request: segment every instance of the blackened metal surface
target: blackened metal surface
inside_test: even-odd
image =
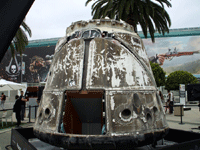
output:
[[[133,91],[110,91],[106,92],[106,98],[111,100],[110,101],[106,101],[107,103],[107,115],[109,116],[107,122],[107,127],[109,127],[109,132],[111,135],[130,134],[132,133],[137,134],[145,134],[146,132],[150,132],[154,130],[156,131],[157,130],[168,127],[166,121],[164,117],[164,112],[159,108],[157,103],[156,102],[157,97],[155,92],[145,91],[136,91],[136,89],[133,93]],[[123,110],[127,110],[125,109],[130,110],[130,114],[123,114]]]
[[[87,22],[83,21],[77,22],[68,27],[66,36],[59,41],[56,47],[54,58],[50,68],[49,74],[40,105],[34,127],[34,131],[37,137],[45,141],[54,145],[60,145],[65,148],[98,148],[99,145],[115,148],[122,148],[128,144],[135,147],[149,144],[161,139],[167,134],[168,127],[160,98],[157,92],[155,80],[145,51],[143,43],[139,36],[134,32],[132,26],[115,20],[91,20]],[[99,103],[98,107],[94,107],[94,99],[89,99],[90,94],[100,96],[95,98],[99,98]],[[101,135],[100,129],[105,127],[105,135]],[[89,114],[93,112],[99,112],[95,119],[90,118],[94,118],[94,114]],[[101,100],[105,105],[104,109],[100,107]],[[87,110],[81,107],[82,104],[87,105]],[[61,131],[62,124],[64,124],[65,131]],[[86,121],[84,115],[91,119]],[[75,95],[72,95],[73,91]]]
[[[176,143],[177,144],[170,145],[160,148],[161,149],[166,150],[170,149],[171,150],[175,150],[179,149],[184,150],[198,150],[200,147],[200,135],[199,133],[189,132],[191,131],[186,131],[174,129],[172,129],[170,127],[169,132],[165,137],[164,139],[170,142],[171,141]]]
[[[142,40],[136,36],[125,33],[117,33],[116,32],[115,37],[122,39],[120,40],[126,41],[126,43],[130,44],[134,52],[136,52],[141,58],[139,59],[142,59],[149,68],[150,69],[149,59],[148,59],[146,51]]]
[[[154,148],[150,145],[136,148],[134,145],[133,140],[128,137],[124,137],[120,138],[119,136],[117,140],[116,140],[115,136],[111,139],[105,136],[104,137],[105,142],[100,138],[96,138],[96,140],[93,139],[95,138],[87,137],[83,137],[77,140],[76,136],[73,138],[69,136],[63,138],[57,135],[57,134],[52,138],[57,138],[61,140],[67,140],[64,142],[68,145],[64,147],[69,147],[69,149],[75,149],[73,148],[84,149],[131,149],[140,150],[146,150],[150,149],[157,150],[169,150],[167,149],[174,150],[180,149],[187,150],[189,149],[194,150],[199,149],[200,145],[200,138],[199,133],[197,133],[186,131],[173,129],[169,129],[168,132],[169,132],[165,137],[163,141],[158,141],[157,146],[156,144]],[[27,149],[34,150],[38,148],[38,146],[36,146],[30,141],[35,141],[35,137],[36,138],[33,134],[33,128],[23,128],[19,129],[12,129],[11,136],[11,143],[12,149]],[[47,144],[45,145],[47,146],[42,149],[48,148],[57,149],[62,145],[59,145],[58,146],[59,142],[57,143],[58,147],[54,147]],[[151,135],[146,135],[147,139],[151,138]],[[134,141],[137,145],[138,147],[138,141]],[[47,134],[43,136],[52,136]],[[91,144],[87,144],[87,141],[91,142],[89,143]],[[40,134],[45,134],[43,133],[37,133]],[[121,147],[125,145],[127,146],[123,147]],[[146,144],[148,143],[150,142],[146,142]],[[182,135],[181,137],[179,136]],[[44,145],[46,144],[41,144]],[[119,148],[114,148],[117,147]]]
[[[28,139],[31,138],[35,138],[34,134],[33,133],[33,128],[24,128],[22,129],[12,129],[11,132],[11,145],[13,150],[25,149],[30,150],[36,150],[36,148],[29,143],[28,144]]]
[[[84,41],[82,40],[71,40],[69,43],[65,44],[59,52],[55,53],[54,58],[49,71],[47,82],[46,86],[44,91],[56,90],[61,91],[64,89],[75,90],[80,90],[82,86],[82,78],[84,55]]]
[[[60,146],[67,149],[120,149],[129,149],[131,148],[150,144],[158,140],[158,139],[162,139],[165,135],[167,133],[168,129],[164,129],[163,131],[159,131],[152,133],[147,133],[144,135],[133,135],[113,136],[109,136],[103,135],[99,136],[89,135],[85,136],[75,135],[71,136],[70,134],[65,135],[63,134],[54,134],[46,133],[35,131],[34,132],[37,137],[40,137],[41,140],[45,142],[50,143],[53,145]]]
[[[175,129],[171,129],[171,127],[168,134],[165,138],[165,140],[172,141],[179,143],[182,143],[190,141],[196,140],[200,138],[199,133],[192,132],[188,131],[179,130]],[[180,135],[183,135],[183,138],[180,137]]]
[[[93,89],[97,88],[97,89],[101,88],[108,89],[125,89],[129,90],[136,89],[140,89],[138,90],[144,89],[143,87],[155,90],[155,87],[152,80],[148,75],[146,71],[138,59],[132,56],[128,49],[124,47],[120,44],[114,44],[118,42],[116,41],[110,41],[105,39],[99,38],[95,38],[90,42],[90,46],[89,50],[90,54],[89,59],[90,65],[88,65],[87,84],[87,89]]]

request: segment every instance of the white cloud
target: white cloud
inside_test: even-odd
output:
[[[68,0],[47,0],[49,1],[43,0],[39,0],[34,2],[31,8],[26,17],[26,21],[32,31],[32,38],[29,38],[30,40],[37,39],[52,38],[57,37],[61,37],[65,35],[65,31],[67,27],[71,25],[71,23],[76,21],[83,20],[88,20],[92,18],[91,13],[91,4],[86,7],[85,6],[85,2],[87,1],[81,0],[70,1]]]
[[[38,39],[60,37],[64,36],[66,28],[73,22],[81,20],[88,20],[92,18],[91,13],[91,7],[93,0],[86,8],[85,4],[86,0],[38,0],[33,3],[33,5],[27,15],[26,20],[27,23],[30,27],[32,31],[33,35],[31,40]],[[200,25],[200,18],[200,11],[199,7],[200,5],[200,0],[192,0],[192,2],[188,0],[181,0],[181,2],[176,0],[171,0],[172,8],[165,7],[169,14],[171,18],[172,24],[171,28],[199,27]]]

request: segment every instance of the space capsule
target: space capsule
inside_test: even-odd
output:
[[[56,146],[68,149],[113,149],[130,148],[150,144],[164,137],[167,133],[169,128],[165,116],[160,98],[158,95],[155,81],[145,49],[142,40],[134,31],[133,27],[125,22],[107,19],[95,19],[97,20],[81,21],[73,23],[67,28],[65,37],[61,38],[56,45],[54,57],[49,71],[47,81],[43,92],[42,99],[37,112],[37,116],[34,127],[34,134],[41,140]]]

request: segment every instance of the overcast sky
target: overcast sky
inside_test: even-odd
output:
[[[65,36],[65,31],[67,27],[71,25],[71,23],[81,20],[88,20],[92,18],[91,13],[91,4],[86,7],[85,4],[86,0],[35,0],[31,8],[26,17],[26,22],[32,31],[32,37],[28,40],[43,39],[61,37]],[[172,8],[165,7],[171,18],[172,24],[170,29],[178,28],[195,27],[200,27],[200,0],[171,0]]]

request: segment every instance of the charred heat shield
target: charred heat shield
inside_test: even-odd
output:
[[[53,145],[69,149],[90,149],[129,148],[150,144],[164,137],[168,131],[168,127],[160,98],[157,93],[155,82],[150,65],[142,40],[134,31],[133,27],[128,24],[113,20],[92,20],[88,21],[78,21],[66,29],[66,36],[59,40],[56,46],[55,51],[54,58],[50,67],[46,84],[43,93],[40,105],[38,109],[36,121],[34,127],[34,134],[40,139]]]

